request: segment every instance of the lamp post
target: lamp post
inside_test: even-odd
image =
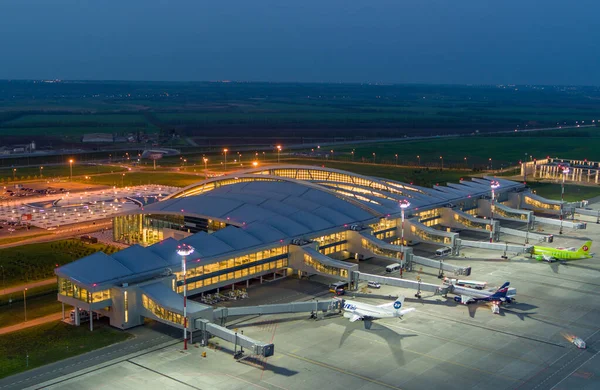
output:
[[[396,152],[395,157],[395,165],[398,165],[398,155]]]
[[[564,191],[565,179],[566,175],[570,172],[570,168],[566,167],[562,169],[562,176],[561,191],[561,195],[560,216],[560,227],[559,234],[563,234],[563,227],[564,199]]]
[[[72,181],[72,173],[73,161],[74,163],[73,159],[71,159],[69,160],[70,168],[70,181]]]
[[[464,157],[465,165],[468,170],[468,161],[467,157]]]
[[[493,241],[494,235],[494,209],[495,191],[500,185],[498,181],[491,181],[490,185],[491,189],[491,216],[490,220],[491,224],[490,233],[490,243],[494,242]]]
[[[489,160],[489,168],[492,172],[493,170],[493,165],[492,158],[487,159]]]
[[[224,162],[225,170],[227,170],[227,154],[228,150],[226,147],[224,150],[223,148],[224,156]]]
[[[26,292],[28,288],[26,286],[24,290],[23,289],[24,301],[24,308],[25,322],[27,321],[27,317],[26,300]]]
[[[372,153],[373,157],[373,162],[375,165],[376,161],[376,153],[374,152]]]
[[[444,168],[444,163],[443,156],[440,156],[441,164],[441,170],[445,169]]]
[[[17,168],[13,168],[13,181],[15,181],[16,169]]]
[[[409,207],[410,206],[410,202],[406,200],[401,200],[400,202],[401,214],[401,247],[402,259],[404,262],[404,229],[405,213],[405,209]]]
[[[124,181],[125,173],[122,173],[122,187],[124,187]]]
[[[352,162],[354,162],[354,155],[355,151],[354,148],[351,152],[352,158]]]
[[[43,176],[43,171],[44,167],[42,166],[40,166],[40,178],[44,177]]]
[[[183,305],[184,327],[184,350],[187,350],[187,295],[186,272],[186,257],[193,253],[195,249],[191,246],[186,244],[179,244],[177,250],[177,254],[182,257],[183,289]]]
[[[281,145],[277,145],[277,161],[279,165],[280,162],[280,153],[282,148]]]
[[[205,176],[207,176],[207,166],[208,158],[204,157],[203,156],[203,160],[205,167]]]
[[[422,166],[421,165],[420,155],[417,155],[418,162],[418,166]]]

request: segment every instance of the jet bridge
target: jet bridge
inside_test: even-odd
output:
[[[542,234],[528,231],[523,231],[521,230],[503,227],[500,227],[500,233],[525,238],[527,244],[531,240],[542,242],[552,242],[554,235]]]
[[[529,223],[533,223],[533,211],[513,208],[498,202],[494,202],[494,219],[514,221]],[[491,218],[491,201],[487,199],[480,199],[478,202],[478,214],[487,218]]]
[[[252,306],[227,308],[225,307],[217,308],[213,311],[214,321],[224,323],[228,317],[235,316],[260,315],[291,313],[312,312],[316,313],[320,311],[325,312],[337,310],[341,309],[339,300],[333,299],[320,300],[316,299],[311,301],[299,302],[294,302],[279,304],[275,304]]]
[[[291,267],[307,274],[317,274],[329,277],[335,277],[343,280],[350,281],[350,273],[358,270],[358,265],[353,263],[333,259],[317,251],[318,243],[314,242],[309,242],[303,245],[289,245],[289,263]]]
[[[562,226],[566,228],[571,228],[575,230],[581,230],[586,229],[587,225],[585,222],[570,221],[563,219],[562,222],[559,219],[534,216],[534,223],[545,224],[555,226]]]
[[[441,225],[454,228],[482,232],[488,232],[493,229],[494,233],[498,230],[499,222],[488,219],[478,218],[457,209],[447,208],[441,208]]]
[[[256,341],[249,337],[235,331],[216,324],[212,323],[205,319],[199,319],[195,321],[195,329],[201,333],[201,342],[203,345],[207,345],[209,340],[212,336],[217,337],[234,344],[236,352],[237,354],[237,346],[245,348],[253,354],[268,357],[274,355],[274,344],[270,343],[263,343]]]
[[[387,285],[405,288],[414,289],[418,291],[424,291],[431,292],[437,295],[446,295],[449,291],[449,287],[416,281],[378,275],[362,273],[363,272],[354,272],[352,276],[355,281],[372,281]]]
[[[533,245],[526,244],[524,245],[520,245],[505,243],[501,243],[495,242],[493,243],[481,241],[471,241],[469,240],[457,239],[459,252],[462,247],[478,248],[483,249],[517,253],[517,254],[526,253],[531,253],[533,250]]]

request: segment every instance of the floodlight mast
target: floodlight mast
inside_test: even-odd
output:
[[[180,244],[177,248],[177,254],[182,257],[182,265],[183,287],[183,305],[184,327],[184,350],[187,350],[187,294],[186,271],[186,257],[190,255],[194,252],[194,248],[192,246],[185,244]]]
[[[405,213],[405,209],[409,207],[410,206],[410,202],[406,200],[401,200],[400,202],[401,214],[401,248],[402,260],[404,263],[404,254],[405,250],[404,245],[404,229]]]
[[[490,223],[491,221],[490,232],[490,243],[494,242],[493,241],[494,235],[494,210],[495,190],[500,187],[500,185],[498,181],[491,181],[490,185],[491,189],[491,216]]]
[[[570,170],[569,167],[564,167],[562,170],[561,197],[560,214],[560,227],[559,234],[563,234],[564,205],[564,195],[565,177],[569,174]]]

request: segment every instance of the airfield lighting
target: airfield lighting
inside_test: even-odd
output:
[[[560,214],[560,227],[559,234],[563,234],[563,226],[564,200],[564,193],[565,177],[569,174],[570,170],[569,167],[564,167],[562,170],[561,197]]]
[[[194,248],[192,246],[185,244],[180,244],[177,248],[177,254],[182,257],[182,266],[183,288],[183,300],[184,332],[184,350],[187,350],[187,296],[186,273],[186,257],[190,255],[194,252]]]
[[[227,154],[228,150],[226,147],[224,150],[223,148],[224,156],[224,161],[225,171],[227,168]]]
[[[279,165],[280,159],[280,153],[282,149],[282,146],[281,145],[277,145],[277,161]]]
[[[404,229],[405,213],[405,209],[409,207],[410,206],[410,202],[406,200],[401,200],[399,206],[400,204],[401,212],[401,246],[402,260],[404,260]]]
[[[494,214],[494,210],[495,190],[500,187],[500,185],[498,181],[491,181],[490,185],[491,189],[491,212],[490,225],[491,223],[490,232],[490,243],[494,242],[493,241],[494,233],[494,219],[493,221]]]
[[[258,162],[257,161],[253,161],[252,165],[255,167],[259,166],[258,165]]]
[[[72,181],[72,169],[74,160],[72,159],[69,160],[70,168],[70,181]]]

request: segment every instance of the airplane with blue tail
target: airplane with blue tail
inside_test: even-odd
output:
[[[349,319],[351,323],[360,320],[364,321],[365,329],[370,329],[373,320],[384,318],[400,318],[404,315],[415,310],[415,308],[403,308],[404,304],[404,296],[399,296],[396,301],[379,305],[372,305],[355,301],[347,300],[342,300],[342,308],[344,317]]]

